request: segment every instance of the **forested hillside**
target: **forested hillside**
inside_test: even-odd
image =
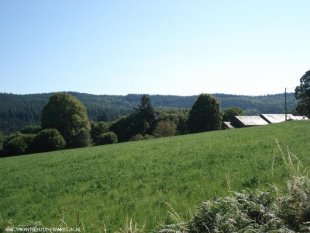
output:
[[[48,100],[52,93],[38,94],[20,95],[1,93],[0,96],[0,130],[6,133],[17,131],[29,124],[35,124],[40,122],[41,114],[43,107],[47,104]],[[95,95],[72,92],[68,93],[78,98],[87,108],[88,114],[90,119],[99,121],[106,120],[114,120],[133,111],[133,108],[137,106],[140,100],[142,95],[130,94],[125,96],[117,95]],[[244,96],[220,94],[213,94],[221,103],[221,108],[227,108],[236,106],[242,108],[246,114],[271,113],[284,113],[284,94],[260,96]],[[190,109],[197,96],[183,96],[161,95],[150,95],[153,106],[156,108],[175,108]],[[288,96],[288,110],[293,110],[297,102],[292,92]]]

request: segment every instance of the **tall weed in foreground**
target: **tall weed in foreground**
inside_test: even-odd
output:
[[[114,233],[142,233],[146,232],[144,230],[144,226],[140,227],[135,223],[134,223],[132,219],[128,220],[127,218],[127,220],[124,227],[122,228],[117,232]]]
[[[310,179],[308,174],[306,170],[301,171],[302,165],[298,158],[292,153],[288,149],[287,155],[284,154],[278,142],[276,141],[278,147],[281,152],[282,157],[284,162],[290,173],[290,180],[287,181],[287,194],[282,196],[278,197],[277,202],[277,213],[280,218],[284,220],[285,224],[295,231],[300,232],[310,232]]]
[[[233,192],[231,196],[221,198],[217,197],[211,200],[201,203],[192,219],[188,222],[181,221],[180,219],[176,219],[175,224],[163,226],[159,233],[182,233],[229,232],[279,232],[283,233],[304,232],[310,232],[310,179],[306,171],[301,171],[302,164],[296,156],[288,150],[286,155],[276,140],[277,146],[281,154],[282,159],[288,171],[290,179],[287,182],[287,189],[284,193],[276,189],[272,192],[251,191]],[[274,161],[272,164],[272,174],[273,172]]]

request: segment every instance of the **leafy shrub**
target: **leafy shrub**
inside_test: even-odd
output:
[[[166,121],[162,121],[158,122],[153,133],[154,136],[157,137],[163,137],[174,136],[176,133],[176,128],[177,128],[176,124],[171,121],[167,120]]]
[[[35,135],[27,134],[15,133],[17,134],[13,134],[5,138],[3,146],[3,153],[5,156],[12,155],[18,155],[28,153],[30,152],[30,145],[31,145]]]
[[[129,140],[131,141],[135,141],[144,140],[144,136],[140,134],[138,134],[134,136]]]
[[[76,133],[74,137],[71,141],[70,147],[74,148],[87,147],[91,145],[91,137],[88,129],[80,129],[78,133]]]
[[[104,133],[99,136],[98,141],[98,145],[110,144],[117,143],[118,141],[117,135],[113,132],[109,131],[111,132]]]
[[[98,145],[99,143],[99,137],[104,133],[108,132],[110,124],[106,122],[91,122],[91,129],[90,133],[94,144]]]
[[[138,135],[133,136],[130,140],[130,141],[134,141],[145,140],[153,138],[153,136],[151,135],[145,134],[147,135],[136,134]]]
[[[120,118],[119,120],[115,122],[111,125],[110,130],[114,132],[117,136],[119,141],[121,142],[128,141],[130,140],[132,136],[136,134],[136,131],[133,126],[135,122],[135,114],[131,114],[131,115],[124,117]]]
[[[45,130],[40,131],[34,138],[31,146],[33,151],[36,152],[43,152],[57,150],[62,149],[65,147],[66,143],[64,139],[57,129],[43,129]]]
[[[193,233],[216,232],[280,232],[286,233],[303,232],[310,232],[310,178],[302,174],[299,169],[301,165],[298,159],[289,151],[286,157],[280,147],[279,148],[282,154],[282,158],[291,176],[287,183],[287,192],[283,194],[269,192],[253,191],[244,191],[240,193],[235,192],[230,197],[217,198],[201,203],[193,218],[188,222],[183,221],[179,218],[174,218],[177,223],[165,226],[158,232],[163,233]]]
[[[274,194],[270,192],[250,191],[244,191],[240,193],[234,193],[229,197],[217,198],[201,203],[196,213],[191,221],[187,222],[180,221],[175,224],[165,226],[158,232],[163,233],[193,233],[216,232],[285,232],[289,233],[298,232],[310,232],[310,181],[309,177],[301,176],[297,176],[288,181],[288,193],[276,198]]]

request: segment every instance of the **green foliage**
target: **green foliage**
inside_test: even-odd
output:
[[[90,134],[90,129],[86,128],[81,128],[83,129],[79,129],[78,133],[74,135],[74,137],[71,143],[70,147],[73,148],[87,147],[91,145],[92,143],[91,137]]]
[[[20,132],[23,134],[36,134],[40,132],[41,130],[41,126],[37,125],[28,125],[24,127]]]
[[[300,114],[305,115],[308,117],[310,117],[310,71],[309,69],[300,79],[300,85],[296,87],[295,92],[295,96],[299,101],[297,106],[296,109]]]
[[[176,133],[176,128],[177,128],[176,124],[171,121],[167,120],[163,121],[158,122],[154,131],[153,134],[156,137],[163,137],[174,136]]]
[[[231,121],[233,117],[238,116],[244,115],[243,110],[237,107],[234,107],[226,109],[223,111],[223,121]]]
[[[49,152],[42,155],[38,154],[0,159],[0,196],[3,197],[0,202],[1,217],[5,220],[11,220],[14,225],[23,224],[32,221],[41,221],[44,226],[59,226],[59,218],[63,218],[69,227],[80,226],[81,222],[87,232],[104,232],[104,224],[108,232],[114,232],[124,228],[125,220],[133,218],[139,228],[144,225],[144,232],[154,232],[158,226],[170,224],[169,209],[165,203],[170,203],[185,223],[191,220],[197,206],[204,201],[224,197],[230,195],[230,189],[240,193],[244,188],[243,184],[255,176],[257,181],[251,184],[251,188],[260,190],[264,192],[270,190],[270,183],[282,190],[287,186],[285,182],[289,177],[278,150],[274,142],[276,137],[283,147],[292,149],[303,163],[304,169],[310,166],[309,146],[310,148],[309,122],[303,121],[294,121],[285,123],[256,127],[179,136],[77,149]]]
[[[189,222],[187,232],[195,233],[211,231],[212,232],[265,232],[268,230],[277,230],[281,225],[280,220],[271,218],[274,216],[273,206],[273,197],[268,192],[244,192],[242,193],[235,193],[230,197],[218,198],[208,201],[202,203],[199,208],[192,221]]]
[[[134,124],[134,128],[137,133],[142,134],[151,134],[154,128],[155,122],[155,113],[153,108],[151,104],[150,97],[147,95],[143,95],[141,98],[140,104],[138,106],[135,110],[134,117],[135,120]]]
[[[64,139],[57,129],[45,129],[41,131],[34,137],[34,138],[31,146],[33,151],[36,152],[42,152],[58,150],[65,148],[66,144],[65,140]]]
[[[131,141],[135,141],[146,140],[154,138],[154,136],[146,134],[145,135],[137,134],[138,135],[134,135],[130,140]]]
[[[285,195],[278,198],[277,206],[278,210],[277,214],[278,214],[279,218],[283,219],[285,224],[291,229],[297,232],[310,232],[310,178],[307,176],[303,176],[299,175],[293,177],[287,183],[288,190],[288,194]]]
[[[3,154],[6,156],[14,155],[18,155],[28,153],[30,152],[31,145],[34,137],[34,135],[28,134],[15,133],[17,134],[13,134],[5,138],[3,145]]]
[[[194,133],[208,131],[217,130],[221,128],[221,115],[219,107],[219,103],[215,98],[210,95],[205,94],[201,94],[197,99],[193,105],[191,110],[189,114],[188,123],[188,128],[191,133]]]
[[[187,128],[188,112],[187,110],[169,109],[158,109],[156,112],[156,120],[157,122],[164,121],[169,121],[175,124],[176,126],[176,134],[186,134],[187,132]]]
[[[310,177],[298,174],[291,177],[287,182],[287,191],[282,193],[255,191],[250,191],[234,192],[233,195],[226,197],[218,197],[201,203],[193,218],[189,222],[183,221],[177,217],[175,224],[167,225],[158,232],[163,233],[193,233],[216,232],[257,232],[261,233],[268,232],[285,232],[289,233],[300,232],[310,232]]]
[[[135,135],[129,140],[131,141],[135,141],[144,140],[145,139],[143,135],[139,134]]]
[[[95,145],[98,145],[99,143],[99,139],[100,135],[109,131],[110,124],[106,122],[96,122],[92,121],[91,124],[91,130],[90,132],[92,140]]]
[[[188,222],[184,221],[174,212],[172,216],[176,223],[164,227],[158,232],[163,233],[192,233],[215,232],[258,232],[262,233],[267,232],[310,232],[310,179],[308,175],[303,175],[300,169],[302,165],[300,161],[295,155],[288,151],[287,155],[284,154],[277,140],[276,141],[286,169],[290,177],[287,183],[287,191],[281,194],[276,187],[272,192],[250,191],[250,190],[239,192],[234,192],[232,196],[222,198],[218,197],[201,203],[193,218]],[[274,167],[275,155],[272,166],[272,173]]]
[[[185,113],[184,111],[179,114],[178,115],[178,121],[179,119],[177,126],[177,130],[178,134],[187,134],[188,132],[188,127],[187,123],[188,119],[188,114],[187,110]]]
[[[147,95],[143,95],[141,99],[140,103],[133,113],[125,117],[123,117],[116,122],[111,125],[110,130],[117,134],[118,138],[120,142],[128,141],[136,135],[140,134],[142,135],[151,134],[154,128],[155,124],[155,113],[150,101],[150,99]]]
[[[109,144],[117,143],[118,141],[117,135],[113,132],[105,132],[107,133],[103,133],[99,136],[98,141],[98,145],[102,145]]]
[[[61,134],[64,138],[68,146],[72,148],[79,147],[84,147],[90,145],[90,124],[85,107],[78,99],[70,95],[63,93],[56,93],[50,97],[48,104],[44,107],[42,115],[42,129],[52,128],[57,129]]]
[[[41,115],[43,107],[48,103],[51,93],[45,94],[17,95],[0,93],[0,128],[5,134],[19,131],[28,124],[40,124]],[[87,108],[88,115],[89,119],[97,121],[112,121],[118,119],[123,116],[132,113],[133,108],[139,104],[142,95],[113,96],[103,95],[94,95],[72,92],[67,93],[79,99]],[[225,109],[230,107],[237,106],[243,109],[246,115],[253,115],[263,113],[284,113],[283,98],[283,94],[260,96],[243,96],[219,94],[213,94],[221,103],[221,107]],[[163,108],[168,109],[172,108],[179,109],[190,109],[197,97],[198,96],[174,96],[152,95],[151,97],[154,108]],[[289,112],[296,107],[297,101],[292,93],[288,93],[287,98]]]
[[[102,112],[102,113],[98,115],[96,120],[100,122],[102,121],[103,122],[107,122],[108,121],[108,117],[106,113],[107,112]]]
[[[121,142],[128,141],[135,135],[135,131],[133,126],[134,124],[134,116],[132,113],[131,115],[120,118],[119,120],[115,122],[111,125],[110,130],[114,132],[117,136],[119,141]]]

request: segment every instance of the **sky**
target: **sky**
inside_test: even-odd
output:
[[[303,74],[310,69],[310,17],[310,0],[149,0],[4,0],[0,0],[0,92],[23,94],[63,91],[75,91],[84,93],[125,95],[131,93],[146,94],[195,95],[202,93],[220,93],[246,95],[260,95],[282,93],[286,87],[293,92]]]

